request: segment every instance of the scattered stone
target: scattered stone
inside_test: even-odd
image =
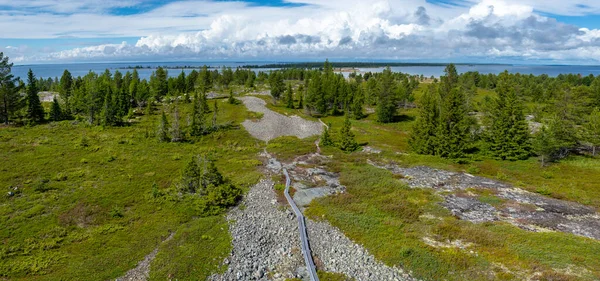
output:
[[[600,215],[593,208],[573,202],[555,199],[514,187],[508,184],[494,180],[463,173],[451,172],[422,166],[416,167],[404,168],[394,164],[380,164],[368,161],[371,165],[389,170],[394,174],[402,176],[401,180],[413,188],[431,188],[437,191],[445,200],[441,204],[452,212],[458,218],[476,223],[491,221],[506,221],[526,230],[533,231],[559,231],[600,240]],[[501,202],[496,206],[481,202],[476,194],[464,194],[464,190],[470,188],[490,190],[493,195],[506,202]],[[462,196],[456,196],[456,193],[462,193]]]
[[[362,152],[368,154],[380,154],[382,151],[378,149],[368,146],[364,146]]]

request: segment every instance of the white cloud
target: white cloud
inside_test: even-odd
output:
[[[600,58],[600,30],[583,28],[561,23],[537,13],[541,1],[481,0],[469,7],[443,7],[430,4],[424,0],[406,1],[380,1],[372,2],[353,0],[289,0],[288,2],[309,4],[296,7],[275,7],[253,6],[240,2],[187,1],[174,2],[143,14],[127,16],[117,16],[98,13],[63,15],[48,14],[36,15],[38,21],[28,22],[33,15],[0,16],[0,29],[10,20],[22,20],[25,26],[5,30],[9,33],[29,34],[34,37],[50,34],[77,34],[81,36],[97,36],[104,33],[113,36],[143,36],[134,44],[105,44],[56,52],[32,54],[23,60],[36,61],[52,60],[155,59],[289,58],[310,58],[319,57],[342,58],[437,59],[507,57],[520,57],[526,59],[579,60],[587,62]],[[570,14],[600,8],[600,3],[581,6],[566,4],[559,1],[549,1],[546,10],[565,8]],[[117,2],[107,1],[106,7],[112,7]],[[34,30],[27,33],[23,29]]]

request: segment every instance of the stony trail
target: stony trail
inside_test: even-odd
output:
[[[258,121],[245,120],[242,124],[247,131],[254,137],[267,142],[272,139],[282,136],[295,136],[299,138],[304,138],[321,134],[323,128],[321,123],[312,121],[306,120],[298,116],[289,117],[275,112],[266,107],[266,102],[259,98],[251,96],[246,96],[240,98],[248,109],[248,110],[264,114],[263,118]]]

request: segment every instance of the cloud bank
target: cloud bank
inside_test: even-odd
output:
[[[5,12],[0,13],[0,27],[4,26],[6,20],[18,18],[25,22],[35,16],[41,20],[25,25],[33,37],[54,36],[75,36],[104,34],[108,37],[129,36],[142,36],[135,43],[103,44],[50,52],[32,52],[26,47],[0,46],[15,62],[24,61],[142,60],[297,59],[330,58],[337,59],[450,60],[460,59],[475,61],[516,60],[597,63],[600,58],[600,31],[563,23],[541,13],[561,13],[571,15],[583,15],[600,12],[598,1],[580,1],[574,4],[563,1],[503,0],[461,1],[462,5],[438,5],[425,1],[377,1],[373,2],[350,0],[288,0],[289,6],[267,6],[238,2],[186,1],[173,2],[148,11],[130,15],[104,14],[109,9],[140,5],[139,1],[107,1],[105,8],[98,11],[74,7],[66,15],[47,6],[34,14],[16,11],[9,15]],[[5,33],[4,37],[17,36]]]

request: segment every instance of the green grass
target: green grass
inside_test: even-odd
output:
[[[87,126],[66,121],[27,128],[0,128],[0,187],[3,191],[0,202],[0,276],[18,280],[108,280],[121,276],[162,243],[162,239],[171,231],[182,232],[170,243],[180,243],[184,248],[170,252],[170,258],[181,260],[182,264],[162,268],[160,272],[176,273],[179,277],[185,279],[183,267],[201,264],[207,269],[216,269],[229,242],[225,230],[220,230],[224,223],[222,218],[192,219],[199,215],[196,200],[169,195],[156,199],[152,197],[152,184],[157,183],[159,192],[167,194],[178,181],[183,168],[193,155],[211,152],[217,160],[217,166],[223,174],[239,186],[246,188],[262,177],[256,167],[262,164],[255,157],[265,144],[254,139],[241,128],[219,132],[185,143],[159,143],[151,134],[156,128],[158,115],[140,117],[140,121],[128,127],[104,128]],[[231,105],[220,101],[219,122],[233,121],[238,124],[249,115],[243,105]],[[183,234],[197,230],[205,231],[215,239],[204,240]],[[199,252],[191,258],[184,257],[190,249],[215,249]],[[181,114],[189,113],[189,104],[181,104]],[[7,197],[7,191],[14,191],[15,186],[19,195]]]
[[[563,276],[562,271],[570,267],[580,269],[576,272],[582,274],[576,278],[583,280],[594,280],[600,277],[600,262],[597,258],[597,253],[600,249],[600,242],[594,240],[563,233],[538,233],[528,232],[505,223],[493,223],[475,224],[459,220],[451,216],[448,211],[436,203],[442,200],[429,189],[410,189],[394,178],[390,172],[364,164],[338,164],[335,168],[341,170],[341,182],[349,187],[345,194],[314,200],[308,210],[308,216],[317,219],[326,219],[339,228],[351,239],[363,245],[378,258],[390,265],[399,265],[413,272],[415,276],[428,280],[484,280],[523,279],[537,271]],[[455,248],[436,248],[425,243],[422,237],[429,237],[441,242],[459,240],[473,244],[466,250]],[[508,271],[502,270],[501,263]]]
[[[217,272],[222,273],[227,267],[219,267],[219,262],[228,256],[231,250],[231,246],[227,223],[223,217],[209,217],[196,219],[185,225],[181,226],[172,240],[164,243],[159,247],[159,251],[155,259],[151,265],[150,280],[167,280],[171,279],[176,280],[205,280],[212,274]]]

